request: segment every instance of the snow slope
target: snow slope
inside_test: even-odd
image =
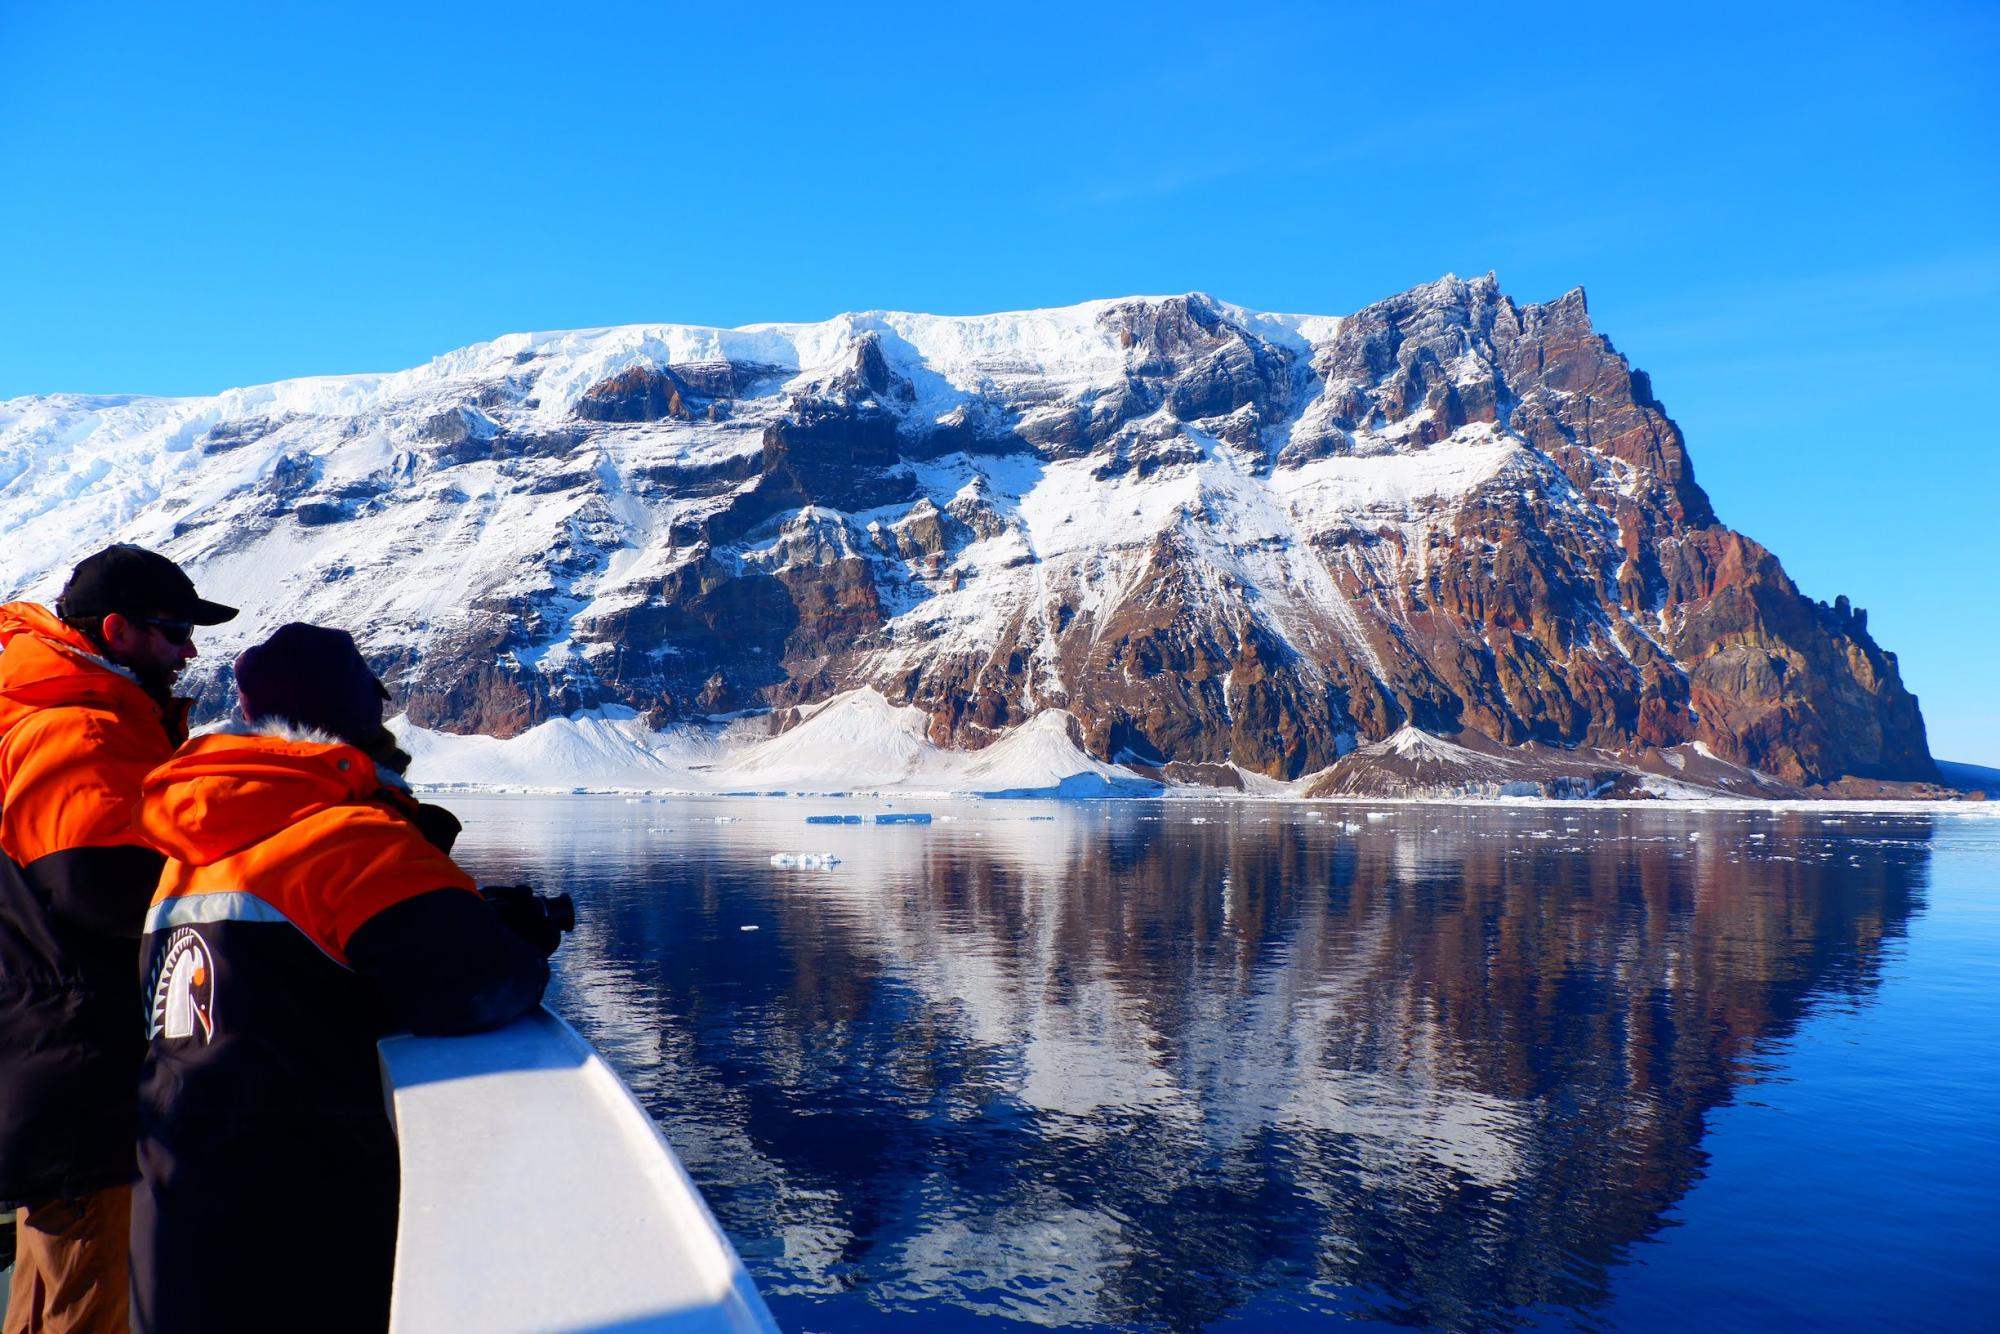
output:
[[[892,705],[877,692],[866,688],[835,696],[790,730],[758,741],[717,728],[653,732],[635,718],[586,715],[548,721],[512,738],[452,735],[420,728],[399,717],[392,725],[413,758],[411,777],[422,786],[550,790],[588,789],[669,792],[837,793],[915,792],[1003,797],[1141,796],[1159,791],[1161,785],[1085,754],[1069,736],[1074,720],[1059,711],[1046,711],[983,751],[963,752],[940,748],[927,739],[922,711]]]

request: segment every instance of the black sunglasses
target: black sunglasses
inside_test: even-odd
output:
[[[136,619],[138,623],[156,629],[171,645],[184,646],[191,642],[195,628],[193,621],[182,619],[140,617]]]

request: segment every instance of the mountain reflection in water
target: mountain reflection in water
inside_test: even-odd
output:
[[[1816,814],[1425,807],[1309,809],[1294,805],[1147,802],[1061,807],[932,804],[959,818],[927,828],[807,827],[805,813],[866,804],[574,799],[455,801],[470,826],[461,856],[486,881],[525,879],[576,893],[582,926],[562,952],[555,1004],[605,1050],[668,1132],[788,1328],[955,1328],[995,1314],[1046,1325],[1195,1329],[1229,1319],[1284,1325],[1324,1315],[1461,1328],[1592,1318],[1612,1269],[1702,1173],[1704,1117],[1758,1073],[1759,1051],[1824,997],[1867,998],[1885,945],[1921,905],[1931,832],[1927,817],[1853,817],[1833,829]],[[845,860],[830,872],[773,869],[771,852],[827,848]]]

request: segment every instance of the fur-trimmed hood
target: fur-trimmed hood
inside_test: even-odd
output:
[[[237,717],[206,728],[196,735],[196,739],[212,736],[267,737],[285,741],[332,746],[353,745],[342,738],[324,730],[296,723],[285,718],[270,718],[251,723]],[[406,794],[413,790],[403,774],[378,760],[376,764],[377,775],[383,787]]]
[[[213,731],[193,739],[145,778],[139,820],[148,842],[170,857],[197,867],[217,861],[327,809],[380,797],[386,786],[403,784],[357,747],[322,733],[280,721]]]

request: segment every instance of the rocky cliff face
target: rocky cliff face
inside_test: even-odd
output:
[[[112,534],[162,546],[254,613],[218,648],[297,616],[354,627],[423,726],[504,736],[577,709],[630,708],[658,727],[763,709],[781,726],[801,707],[862,685],[924,711],[934,743],[978,749],[1048,708],[1069,711],[1093,755],[1169,773],[1241,770],[1295,780],[1404,729],[1624,757],[1692,747],[1798,787],[1852,778],[1935,780],[1919,710],[1857,611],[1804,598],[1769,552],[1718,522],[1653,388],[1592,326],[1581,290],[1541,306],[1516,304],[1490,277],[1429,283],[1342,319],[1257,315],[1196,294],[964,320],[885,314],[730,331],[664,326],[500,338],[401,375],[293,382],[201,400],[18,399],[0,409],[1,515],[18,538],[0,559],[0,584],[47,593],[74,556]]]

